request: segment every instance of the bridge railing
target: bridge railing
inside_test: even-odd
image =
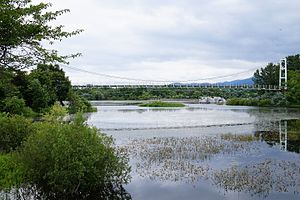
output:
[[[151,84],[147,85],[148,84],[142,85],[115,85],[98,85],[88,84],[86,85],[73,85],[74,90],[75,89],[96,88],[218,88],[239,89],[246,89],[263,90],[274,91],[278,91],[283,89],[278,86],[274,85],[255,85],[245,84],[241,85],[235,84],[228,84],[223,85],[215,84],[175,84],[155,85]]]

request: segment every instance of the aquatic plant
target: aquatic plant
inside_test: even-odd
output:
[[[141,176],[148,176],[152,179],[156,179],[177,181],[194,182],[202,178],[207,179],[211,169],[205,161],[210,159],[214,156],[221,154],[231,154],[237,152],[242,152],[247,153],[251,151],[250,144],[244,142],[242,143],[238,141],[225,141],[216,136],[214,137],[183,137],[185,138],[170,137],[142,139],[141,140],[132,140],[126,147],[135,165],[135,171]]]
[[[291,192],[299,194],[300,188],[300,165],[290,161],[278,160],[273,160],[267,159],[261,162],[249,165],[243,166],[233,166],[228,169],[213,172],[211,178],[214,184],[221,187],[226,191],[243,191],[248,192],[252,194],[257,194],[261,196],[267,196],[271,191],[282,192]]]
[[[291,161],[268,159],[262,161],[239,163],[233,163],[220,169],[215,167],[209,160],[216,156],[229,155],[237,153],[244,156],[255,153],[256,154],[261,151],[258,141],[258,137],[251,135],[224,134],[219,136],[187,137],[167,137],[143,139],[135,139],[125,146],[131,156],[131,161],[133,165],[133,170],[142,177],[148,178],[155,181],[160,181],[183,182],[197,186],[198,181],[207,180],[212,184],[217,186],[225,191],[243,192],[264,197],[268,196],[272,192],[291,192],[297,194],[300,192],[300,164]]]
[[[142,104],[139,105],[142,107],[184,107],[186,106],[182,103],[178,102],[169,102],[157,101],[153,101],[153,102]]]
[[[222,140],[237,141],[244,142],[248,142],[257,141],[258,139],[259,138],[254,136],[254,135],[248,134],[244,134],[242,135],[229,133],[227,134],[222,134],[221,137]]]

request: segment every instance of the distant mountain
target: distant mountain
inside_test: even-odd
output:
[[[245,79],[237,80],[222,82],[216,83],[219,85],[253,85],[254,83],[252,79],[252,77]]]
[[[254,83],[252,79],[252,77],[250,77],[250,78],[238,80],[228,81],[224,82],[210,83],[191,83],[187,84],[179,83],[174,83],[171,85],[180,86],[187,86],[185,85],[192,86],[196,86],[203,85],[201,86],[214,85],[224,86],[235,85],[253,85]]]

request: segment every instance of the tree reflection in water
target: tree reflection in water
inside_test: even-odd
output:
[[[4,193],[0,193],[0,199],[7,200],[25,200],[23,199],[30,200],[62,200],[60,199],[69,200],[132,200],[131,195],[126,191],[122,185],[114,186],[110,184],[109,184],[103,188],[99,188],[96,192],[96,190],[85,196],[65,196],[62,194],[50,194],[46,191],[39,191],[34,187],[30,187],[22,188]]]
[[[273,128],[267,131],[265,130],[255,131],[255,136],[263,141],[264,141],[271,146],[279,146],[281,149],[293,152],[300,153],[300,120],[281,120],[283,121],[272,122],[272,126]],[[281,126],[278,125],[280,124]],[[285,125],[286,127],[283,126]]]

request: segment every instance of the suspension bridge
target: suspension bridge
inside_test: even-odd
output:
[[[64,66],[70,69],[88,74],[90,74],[94,76],[98,76],[115,80],[118,80],[118,83],[114,84],[89,84],[73,85],[73,89],[98,88],[217,88],[240,89],[262,90],[267,91],[278,91],[287,90],[287,59],[285,58],[280,60],[279,81],[278,85],[267,85],[245,84],[231,84],[230,82],[218,83],[198,83],[201,82],[222,79],[222,78],[235,77],[238,75],[243,74],[247,72],[257,70],[255,68],[242,72],[220,76],[217,76],[192,80],[149,80],[133,78],[111,75],[104,74],[85,70],[74,67],[68,66]]]
[[[278,86],[274,85],[252,85],[248,84],[238,85],[239,84],[234,85],[230,85],[212,84],[196,84],[198,85],[192,84],[175,84],[155,85],[146,84],[140,85],[129,85],[131,84],[125,85],[127,84],[121,85],[119,84],[115,85],[109,84],[111,85],[96,85],[89,84],[85,85],[73,85],[73,88],[76,89],[95,88],[145,88],[220,88],[239,89],[237,88],[244,89],[264,90],[273,91],[279,91],[283,89]]]

